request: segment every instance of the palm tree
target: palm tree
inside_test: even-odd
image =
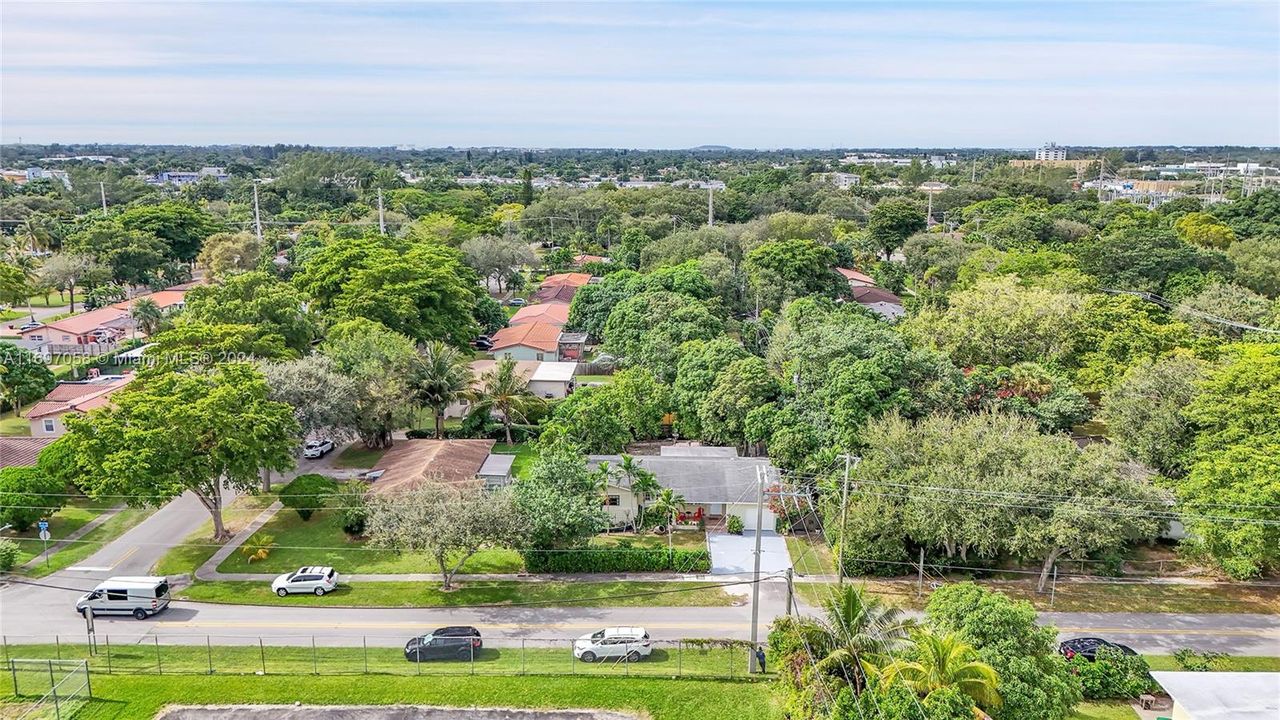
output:
[[[666,527],[667,531],[669,550],[673,545],[673,529],[678,516],[685,502],[684,496],[675,493],[671,488],[663,488],[656,496],[649,510],[662,520]]]
[[[509,357],[501,359],[496,366],[483,374],[479,400],[472,412],[500,413],[505,432],[506,444],[514,445],[511,430],[513,422],[526,420],[529,414],[543,405],[542,400],[531,393],[528,388],[528,382],[517,370],[516,362]]]
[[[618,470],[627,480],[631,492],[636,498],[639,514],[637,521],[637,526],[643,528],[645,524],[646,504],[650,495],[659,491],[661,487],[657,481],[654,473],[642,467],[629,454],[622,454]]]
[[[997,708],[1002,702],[997,689],[999,681],[996,671],[988,664],[979,660],[976,650],[953,633],[938,633],[923,628],[912,637],[916,652],[916,661],[897,660],[884,668],[884,678],[887,683],[900,678],[923,699],[934,692],[949,688],[957,689],[972,699],[976,708]]]
[[[416,397],[424,406],[433,409],[436,439],[442,439],[444,414],[452,403],[469,395],[473,378],[468,357],[456,348],[437,340],[420,347],[413,374],[413,390]]]
[[[130,310],[130,314],[136,326],[144,335],[153,335],[158,328],[163,317],[162,310],[152,298],[141,298],[133,302]]]
[[[820,620],[807,619],[800,622],[798,628],[806,646],[816,659],[816,669],[826,675],[843,680],[858,694],[867,687],[867,678],[876,673],[876,664],[881,662],[906,641],[915,621],[903,616],[901,609],[886,604],[880,597],[867,594],[861,586],[843,585],[834,589],[824,606],[824,617]]]

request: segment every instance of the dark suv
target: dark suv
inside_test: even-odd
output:
[[[439,659],[453,659],[470,660],[483,648],[480,632],[476,628],[469,626],[450,626],[436,629],[430,633],[412,639],[405,645],[405,656],[408,661],[417,662]]]
[[[1095,660],[1097,652],[1103,648],[1107,648],[1118,651],[1125,655],[1137,655],[1136,651],[1127,646],[1094,637],[1073,638],[1062,642],[1059,647],[1060,654],[1069,659],[1079,656],[1091,662]]]

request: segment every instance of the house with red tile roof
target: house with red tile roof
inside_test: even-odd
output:
[[[872,277],[856,269],[836,267],[836,272],[840,274],[848,282],[851,287],[875,287],[879,284]]]
[[[60,437],[66,430],[63,420],[68,413],[82,413],[108,404],[110,395],[128,384],[133,378],[132,372],[122,375],[101,376],[82,381],[65,381],[58,384],[43,398],[30,408],[27,415],[30,424],[32,437]]]
[[[31,466],[35,464],[39,454],[47,445],[54,441],[54,437],[0,437],[0,468]]]
[[[572,301],[578,289],[578,286],[570,285],[554,285],[540,288],[534,293],[533,298],[538,304],[559,304],[567,307]]]
[[[549,303],[543,304],[528,305],[519,309],[509,320],[509,325],[516,325],[537,322],[554,325],[561,327],[566,324],[569,312],[569,305],[564,303]]]
[[[508,357],[517,360],[533,361],[558,360],[558,344],[562,329],[558,326],[542,322],[531,322],[501,329],[492,336],[493,346],[490,352],[498,359]]]
[[[43,324],[20,333],[23,340],[43,347],[44,353],[54,355],[95,355],[113,352],[121,341],[140,335],[131,316],[131,310],[135,302],[144,298],[152,300],[164,312],[173,312],[185,306],[185,290],[167,289],[157,292],[138,296],[131,299]]]
[[[580,287],[589,283],[592,277],[590,273],[560,273],[546,276],[539,286],[541,288],[566,285],[576,287]]]

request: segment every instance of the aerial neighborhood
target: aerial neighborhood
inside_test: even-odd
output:
[[[1156,1],[1145,19],[1107,4],[775,4],[254,4],[251,20],[218,3],[6,4],[0,225],[0,717],[389,720],[1195,720],[1280,718],[1280,141],[1275,8],[1247,0],[1218,8]],[[1062,23],[1131,66],[1106,73],[1073,42],[1044,42]]]

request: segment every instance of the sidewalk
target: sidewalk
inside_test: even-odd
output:
[[[22,565],[20,569],[30,569],[42,563],[46,555],[51,556],[76,541],[103,524],[119,513],[125,506],[121,505],[109,509],[88,522],[65,537],[58,540],[48,547],[47,551],[43,551]]]

